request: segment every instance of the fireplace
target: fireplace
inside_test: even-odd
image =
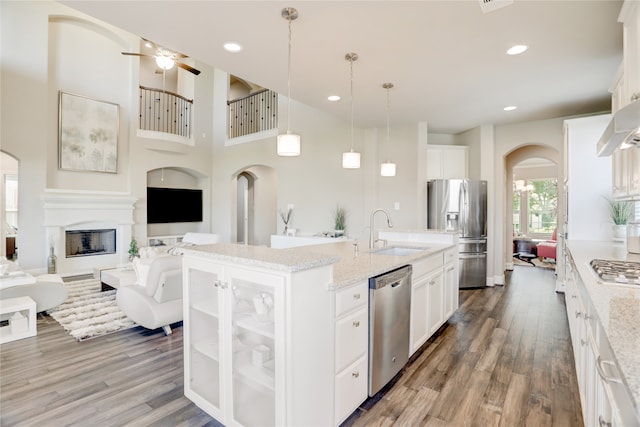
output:
[[[133,215],[136,198],[129,194],[116,192],[97,192],[77,190],[59,190],[47,189],[43,195],[45,219],[44,223],[46,235],[43,242],[46,246],[44,253],[49,254],[49,248],[53,247],[58,259],[57,272],[63,276],[92,273],[97,267],[126,265],[128,261],[128,248],[133,236],[132,229],[134,224]]]
[[[66,258],[97,255],[116,254],[116,229],[95,229],[93,230],[69,230],[65,231],[65,236]]]

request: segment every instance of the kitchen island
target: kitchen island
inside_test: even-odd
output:
[[[457,253],[454,236],[450,242],[397,243],[403,247],[412,246],[421,249],[406,255],[385,255],[354,246],[352,241],[288,249],[277,249],[230,244],[207,245],[183,248],[185,385],[185,395],[209,414],[226,425],[338,425],[367,398],[368,374],[368,279],[405,265],[413,264],[418,296],[412,304],[411,348],[406,351],[413,351],[444,323],[457,307]]]
[[[567,286],[565,295],[579,386],[585,423],[611,422],[606,425],[640,426],[640,285],[621,285],[602,283],[589,264],[592,259],[640,262],[640,255],[627,253],[626,245],[609,242],[571,241],[567,242],[566,274]]]

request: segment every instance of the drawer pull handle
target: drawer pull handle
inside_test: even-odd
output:
[[[575,312],[575,317],[578,318],[582,317],[582,313],[578,311]]]
[[[356,293],[358,294],[354,294],[353,297],[353,298],[357,300],[360,299],[360,293]]]
[[[360,326],[360,322],[357,320],[353,322],[353,326],[355,327],[359,327]]]
[[[358,371],[354,371],[353,373],[352,371],[352,375],[354,378],[358,378],[359,377],[359,373]]]
[[[608,376],[604,371],[603,365],[607,364],[610,365],[615,366],[614,362],[610,361],[602,360],[599,354],[596,359],[596,368],[598,373],[603,380],[608,383],[617,383],[621,384],[624,382],[620,378],[612,377]]]
[[[586,346],[587,342],[586,340],[582,339],[581,338],[580,342],[582,346]]]
[[[433,286],[435,283],[434,279],[433,281],[432,279],[429,283],[430,286]]]

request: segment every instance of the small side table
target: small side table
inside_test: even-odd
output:
[[[133,269],[125,268],[115,268],[113,269],[108,269],[100,271],[100,278],[102,286],[102,291],[113,289],[117,289],[121,286],[126,286],[136,284],[137,276]]]
[[[0,327],[0,344],[37,335],[36,322],[36,304],[34,300],[25,296],[26,297],[11,298],[0,301],[0,315],[10,314],[10,318],[16,313],[20,313],[24,318],[13,324],[9,319],[9,326]],[[26,325],[22,324],[26,319]]]

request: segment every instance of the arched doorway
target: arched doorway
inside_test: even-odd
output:
[[[10,260],[17,260],[18,254],[17,248],[18,228],[18,177],[19,163],[17,159],[6,153],[0,151],[0,183],[2,186],[2,195],[0,202],[0,216],[2,226],[0,232],[1,241],[0,254]]]
[[[232,210],[231,217],[231,241],[251,245],[270,245],[270,235],[277,233],[277,197],[276,172],[273,168],[262,165],[254,165],[243,168],[232,175],[231,184],[231,198],[230,205]]]
[[[561,175],[559,154],[557,150],[541,144],[530,144],[516,148],[505,156],[505,193],[507,199],[505,205],[505,249],[504,258],[508,269],[513,269],[513,261],[514,237],[525,235],[534,239],[543,239],[550,238],[560,219],[558,208],[562,202],[563,195],[561,185]],[[544,185],[554,186],[549,192],[549,196],[556,199],[543,201],[536,199],[545,192]]]
[[[253,223],[254,201],[253,195],[254,185],[254,176],[246,172],[243,172],[238,175],[237,184],[237,216],[236,220],[237,224],[237,243],[241,243],[247,245],[252,244],[253,228]]]

